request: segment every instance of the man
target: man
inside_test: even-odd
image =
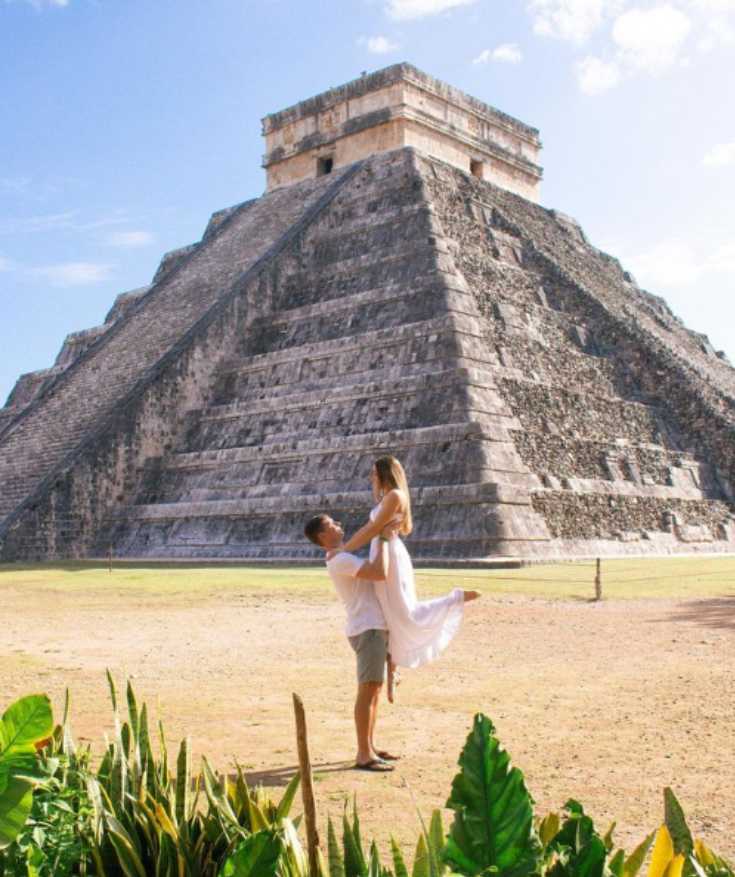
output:
[[[339,523],[326,514],[320,514],[309,520],[305,527],[305,536],[325,551],[328,572],[345,607],[347,618],[345,631],[349,641],[356,654],[358,687],[354,711],[358,747],[355,765],[357,769],[381,772],[392,771],[393,767],[385,762],[396,759],[387,752],[375,750],[373,739],[379,697],[385,676],[387,649],[387,628],[380,606],[375,596],[373,582],[385,580],[388,563],[388,541],[396,536],[398,524],[391,522],[380,534],[380,551],[374,561],[364,560],[353,554],[337,550],[344,540],[344,530]]]

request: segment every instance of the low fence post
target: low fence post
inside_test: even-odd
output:
[[[597,557],[596,564],[595,587],[595,600],[599,602],[602,598],[602,591],[601,568],[601,559]]]
[[[315,876],[320,873],[319,866],[319,840],[316,815],[316,808],[310,760],[304,707],[301,698],[293,692],[293,699],[296,727],[298,753],[301,778],[301,785],[305,819],[310,874]]]

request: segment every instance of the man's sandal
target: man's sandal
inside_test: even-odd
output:
[[[364,763],[355,763],[354,769],[359,770],[375,772],[391,772],[395,769],[393,766],[380,759],[372,759]]]
[[[378,757],[384,761],[395,761],[400,760],[400,756],[393,755],[388,752],[384,750],[375,750]]]

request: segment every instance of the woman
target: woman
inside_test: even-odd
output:
[[[464,603],[480,596],[477,591],[466,591],[456,588],[447,596],[425,601],[417,600],[412,561],[402,540],[394,537],[389,543],[389,567],[386,581],[375,583],[375,592],[381,606],[389,632],[389,672],[388,697],[392,701],[392,672],[396,665],[413,668],[434,660],[447,646],[459,629],[462,620]],[[402,466],[394,456],[384,456],[375,461],[371,471],[371,485],[377,505],[371,511],[370,520],[339,549],[352,552],[371,542],[371,558],[377,551],[381,531],[392,520],[400,521],[399,535],[411,534],[412,522],[410,498],[406,476]]]

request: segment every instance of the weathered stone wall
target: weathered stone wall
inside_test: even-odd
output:
[[[452,255],[476,299],[488,345],[497,353],[498,365],[489,368],[521,428],[510,431],[521,460],[538,476],[542,487],[532,492],[533,509],[542,514],[551,534],[568,548],[605,539],[606,551],[617,542],[651,538],[649,530],[669,535],[685,549],[698,542],[732,546],[733,484],[735,452],[735,373],[698,335],[688,332],[659,299],[638,289],[616,261],[591,247],[574,221],[435,163],[427,163],[425,172],[440,221],[453,242]],[[681,531],[663,525],[675,511],[684,523]]]

